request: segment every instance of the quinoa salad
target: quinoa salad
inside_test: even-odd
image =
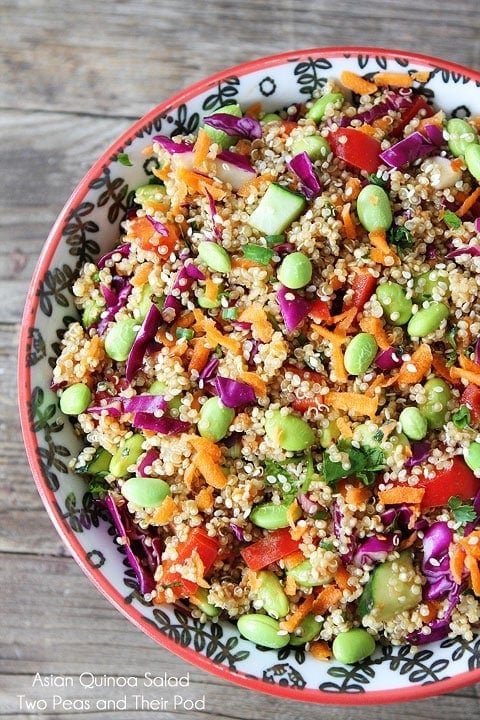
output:
[[[83,449],[71,463],[71,471],[84,475],[90,493],[107,509],[145,601],[157,605],[180,603],[202,622],[233,621],[242,636],[264,648],[302,647],[316,659],[353,663],[372,655],[377,644],[416,646],[449,637],[473,640],[480,612],[480,117],[450,117],[423,92],[429,73],[378,73],[366,78],[346,70],[327,82],[318,96],[270,114],[258,104],[243,108],[233,102],[203,118],[197,132],[187,136],[155,136],[143,153],[155,169],[150,183],[137,188],[117,246],[97,261],[85,264],[73,288],[79,319],[66,329],[51,383],[82,439]]]

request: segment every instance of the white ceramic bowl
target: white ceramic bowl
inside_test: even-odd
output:
[[[150,144],[152,135],[195,132],[203,115],[229,100],[248,106],[260,100],[267,112],[306,100],[331,77],[337,77],[344,68],[365,75],[383,70],[405,73],[426,70],[431,74],[425,87],[436,105],[455,115],[480,114],[480,73],[430,57],[385,49],[343,47],[310,49],[259,59],[211,76],[160,104],[115,141],[82,180],[60,214],[44,246],[29,291],[22,328],[19,361],[20,410],[27,454],[38,489],[57,531],[89,578],[110,601],[146,634],[187,661],[234,683],[282,697],[312,702],[342,704],[401,702],[446,692],[480,680],[480,635],[471,642],[449,639],[421,647],[414,656],[407,647],[379,647],[372,657],[354,666],[314,660],[300,648],[288,648],[277,651],[261,649],[241,638],[234,625],[223,623],[202,625],[179,607],[149,607],[138,592],[135,577],[115,539],[111,524],[86,491],[83,479],[67,472],[68,459],[79,451],[79,442],[70,423],[61,415],[55,394],[49,389],[52,367],[59,350],[59,337],[76,313],[72,300],[72,282],[81,264],[104,254],[115,245],[132,190],[150,178],[149,164],[141,150]],[[128,153],[132,166],[122,165],[120,153]]]

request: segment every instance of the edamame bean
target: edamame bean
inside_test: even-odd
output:
[[[171,495],[170,487],[167,482],[160,478],[156,477],[132,477],[125,481],[121,488],[121,492],[127,501],[143,507],[159,507],[167,495]]]
[[[219,397],[215,396],[208,399],[202,406],[199,416],[199,420],[197,425],[198,431],[201,436],[211,440],[217,442],[224,438],[235,416],[235,412],[233,408],[227,408],[221,401]]]
[[[407,331],[410,337],[417,337],[422,338],[436,331],[440,326],[443,320],[447,318],[449,314],[449,309],[445,304],[438,302],[431,302],[428,307],[419,309],[410,319],[407,326]]]
[[[215,606],[208,601],[208,590],[202,587],[198,587],[194,594],[190,596],[189,601],[195,605],[198,609],[208,617],[212,618],[218,616],[220,609]]]
[[[344,355],[344,366],[348,374],[355,375],[361,375],[369,368],[377,353],[378,346],[374,337],[370,334],[362,331],[353,337],[347,346]]]
[[[317,135],[308,135],[294,142],[291,149],[293,157],[294,156],[301,153],[306,152],[309,158],[314,162],[318,160],[327,158],[331,151],[329,143],[323,136]]]
[[[116,477],[122,477],[126,475],[128,471],[128,468],[136,462],[143,451],[142,446],[145,439],[143,435],[139,433],[135,433],[123,442],[121,444],[117,451],[112,456],[109,467],[109,472]]]
[[[465,461],[469,468],[473,471],[480,470],[480,442],[473,441],[465,448],[463,452]]]
[[[222,273],[228,273],[231,269],[231,261],[230,257],[225,249],[217,243],[212,241],[201,241],[198,246],[198,255],[208,268],[214,271]]]
[[[303,645],[315,639],[321,630],[323,625],[324,624],[316,620],[313,613],[309,613],[290,636],[290,645],[295,646]]]
[[[266,113],[261,119],[261,123],[265,123],[281,121],[282,120],[281,116],[276,113],[270,112],[271,113]]]
[[[279,622],[275,619],[266,615],[252,613],[243,615],[238,619],[237,626],[241,635],[252,642],[261,646],[273,649],[279,649],[286,646],[289,642],[290,638],[289,634],[280,634],[280,627]]]
[[[468,144],[465,151],[465,162],[468,170],[474,178],[478,181],[480,181],[480,144],[476,143]]]
[[[319,444],[325,449],[329,447],[339,438],[341,434],[339,429],[335,420],[328,421],[327,427],[322,428],[319,438]]]
[[[289,600],[283,589],[280,581],[273,571],[263,570],[258,573],[257,577],[258,587],[256,591],[256,595],[261,602],[264,610],[268,615],[277,619],[285,617],[289,611]]]
[[[399,420],[404,434],[409,438],[413,440],[421,440],[426,436],[428,429],[428,424],[426,419],[417,407],[411,406],[403,409],[399,416]]]
[[[304,253],[298,251],[289,254],[285,256],[278,270],[277,275],[279,281],[286,287],[290,289],[297,289],[302,288],[309,284],[312,276],[313,268],[311,261]]]
[[[166,193],[166,189],[164,185],[156,184],[146,184],[136,188],[135,193],[135,203],[142,205],[163,200]]]
[[[448,136],[448,146],[450,150],[455,157],[462,157],[465,155],[466,149],[470,144],[478,142],[478,136],[476,130],[466,120],[459,118],[451,118],[446,125],[446,129]]]
[[[430,300],[435,294],[437,299],[446,298],[450,295],[449,280],[447,272],[442,270],[432,269],[414,278],[414,286],[416,295],[420,296],[420,298]]]
[[[318,123],[324,118],[329,106],[340,109],[339,108],[343,105],[344,97],[341,93],[327,93],[316,100],[307,112],[305,117],[312,120],[316,123]]]
[[[119,362],[126,361],[137,334],[138,320],[131,318],[125,318],[116,322],[110,327],[105,336],[105,350],[108,356],[112,359]]]
[[[334,640],[332,646],[333,656],[340,662],[346,664],[352,664],[366,658],[374,652],[375,648],[375,640],[367,631],[361,628],[355,628],[339,634]]]
[[[92,398],[92,394],[88,386],[83,383],[74,383],[65,389],[60,397],[60,410],[67,415],[78,415],[84,412],[88,407]]]
[[[406,293],[403,287],[397,283],[389,281],[379,285],[376,290],[376,296],[378,301],[382,307],[385,316],[391,325],[400,326],[408,322],[412,314],[413,305],[411,299],[406,297]]]
[[[265,420],[265,428],[266,434],[270,441],[278,447],[288,451],[298,452],[307,449],[314,443],[315,437],[314,432],[307,422],[298,416],[293,414],[284,415],[278,409],[268,414]]]
[[[451,390],[447,382],[442,379],[437,377],[432,377],[424,384],[424,390],[427,401],[419,406],[420,411],[427,421],[429,429],[439,429],[444,425],[448,408],[448,403],[451,397]]]
[[[287,575],[291,576],[295,581],[297,585],[304,587],[314,587],[327,584],[332,580],[332,576],[319,576],[318,573],[314,572],[310,559],[306,559],[297,565],[287,571]]]
[[[148,282],[142,287],[140,300],[137,309],[136,317],[139,322],[143,321],[147,314],[152,304],[152,300],[153,290]]]
[[[388,230],[393,222],[393,215],[389,197],[383,188],[378,185],[370,184],[363,187],[357,198],[357,213],[362,226],[369,232],[377,230]]]
[[[254,506],[249,516],[252,523],[259,527],[266,529],[276,529],[289,526],[289,517],[288,510],[290,503],[283,503],[265,502]],[[295,520],[298,520],[301,515],[301,509],[298,507],[293,514]]]

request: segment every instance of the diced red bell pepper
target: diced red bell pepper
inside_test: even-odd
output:
[[[380,165],[380,160],[381,146],[380,142],[360,130],[349,127],[345,127],[329,133],[328,140],[332,150],[335,155],[343,160],[349,165],[369,173],[374,173]]]
[[[349,309],[351,307],[355,307],[359,310],[361,310],[365,304],[370,298],[376,289],[377,279],[368,272],[360,272],[355,275],[352,284],[352,296],[345,309]]]
[[[460,456],[454,456],[452,465],[449,469],[439,470],[432,479],[420,478],[419,485],[425,487],[425,493],[423,497],[421,505],[422,509],[447,505],[449,499],[453,496],[458,496],[464,501],[472,499],[480,489],[480,478],[477,478]]]
[[[259,540],[243,548],[240,552],[248,567],[255,571],[259,570],[279,560],[293,552],[297,551],[299,547],[299,541],[292,539],[290,532],[290,528],[282,528],[270,532]]]
[[[394,126],[390,134],[393,138],[399,138],[403,136],[404,129],[410,122],[414,118],[422,111],[422,117],[429,117],[433,116],[435,111],[428,103],[423,96],[417,95],[410,106],[406,108],[398,122]]]
[[[161,586],[167,587],[171,587],[174,593],[177,598],[188,597],[195,593],[198,586],[196,582],[183,578],[179,572],[169,570],[174,565],[182,564],[192,557],[193,552],[196,551],[203,565],[204,575],[205,576],[214,563],[218,555],[219,549],[219,544],[216,538],[211,537],[203,527],[193,528],[186,540],[178,545],[177,558],[173,561],[167,561],[163,563],[164,572],[161,581]]]
[[[314,322],[319,323],[331,321],[331,317],[329,303],[317,297],[313,302],[308,313],[308,315]]]
[[[470,412],[471,421],[474,423],[480,423],[480,387],[470,382],[465,388],[460,399],[460,404],[466,406]]]

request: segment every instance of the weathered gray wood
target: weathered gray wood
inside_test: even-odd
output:
[[[306,47],[354,44],[400,48],[438,56],[480,69],[478,0],[419,2],[415,0],[336,0],[214,0],[207,3],[193,0],[0,0],[0,136],[1,140],[0,217],[0,717],[6,720],[40,717],[91,720],[101,712],[76,708],[30,709],[20,705],[19,695],[42,699],[39,687],[31,687],[36,674],[74,677],[75,687],[58,690],[64,700],[89,699],[87,690],[78,686],[80,674],[143,677],[145,672],[176,677],[190,672],[190,684],[183,694],[194,701],[205,695],[205,709],[166,708],[155,714],[169,718],[232,718],[262,720],[276,716],[280,720],[381,720],[388,716],[401,720],[436,718],[446,720],[480,716],[480,684],[435,699],[385,707],[316,706],[255,694],[195,668],[154,643],[114,609],[88,581],[54,531],[31,477],[21,437],[17,408],[16,365],[18,335],[27,287],[43,244],[58,212],[90,165],[131,122],[180,89],[212,73],[260,56]],[[153,717],[153,710],[123,711],[119,706],[100,713],[105,720]],[[118,702],[122,695],[120,688],[106,688],[90,696]],[[173,701],[173,688],[148,694]],[[50,704],[55,689],[42,689]]]

